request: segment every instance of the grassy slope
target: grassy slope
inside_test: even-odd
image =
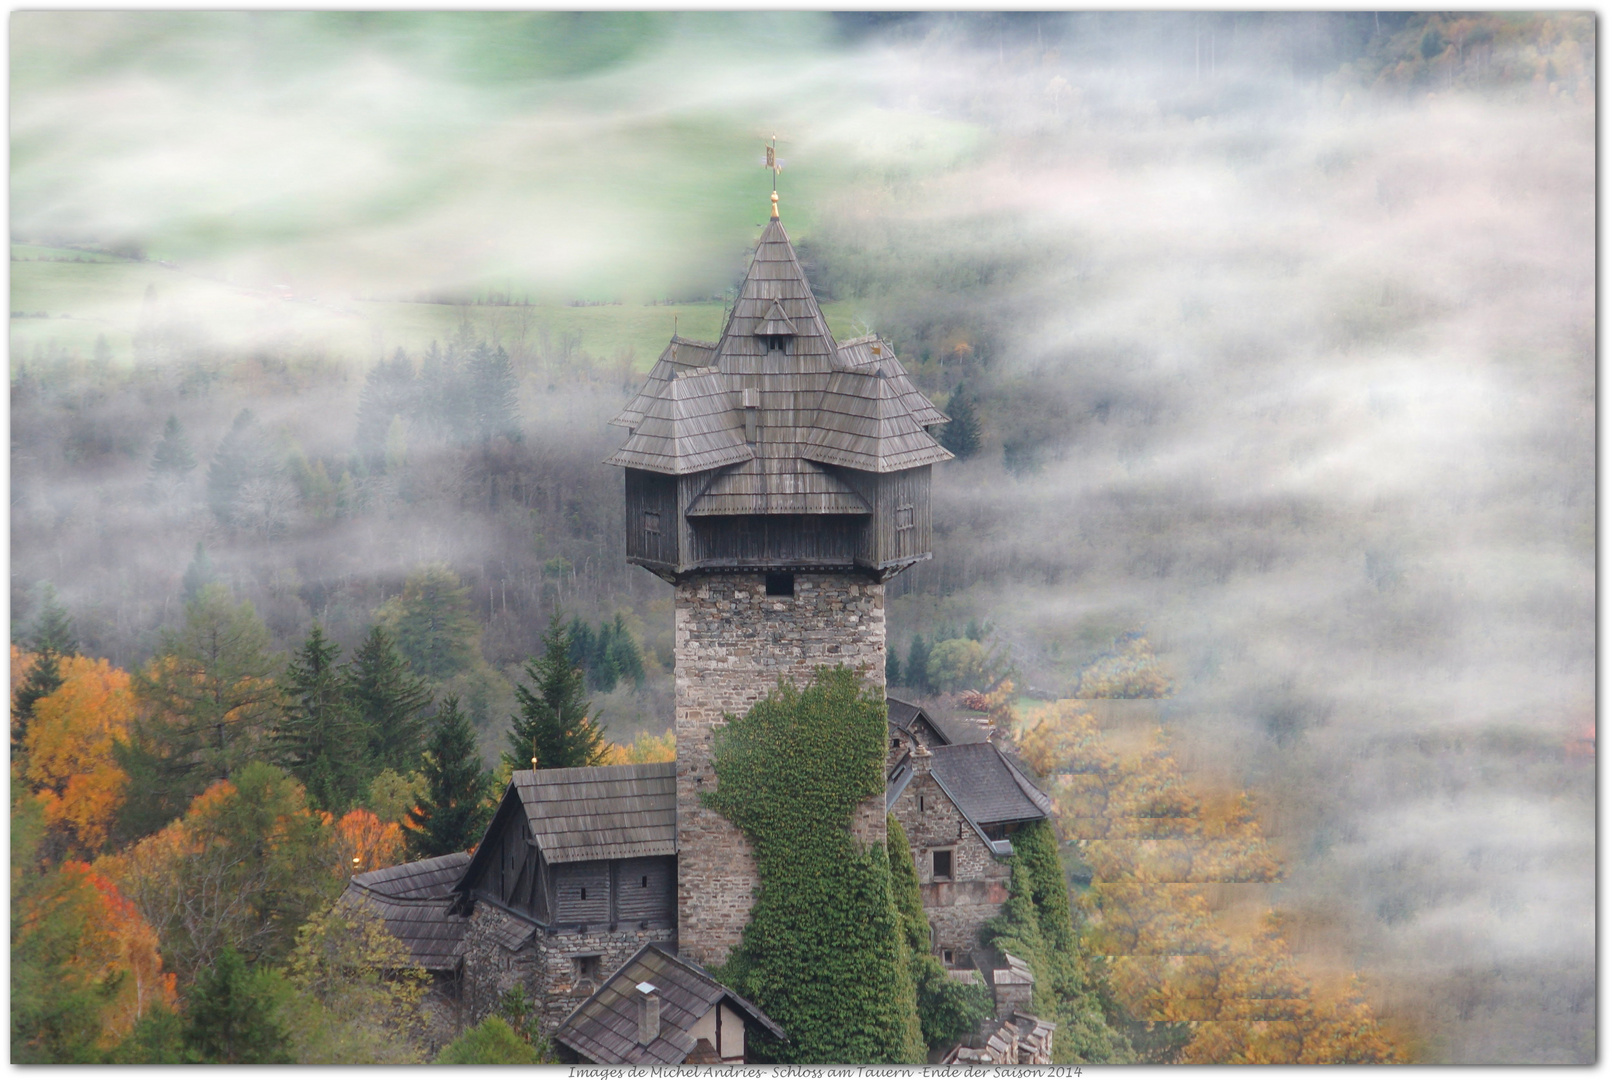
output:
[[[268,340],[284,347],[367,363],[380,350],[401,346],[412,351],[452,336],[467,316],[479,336],[512,341],[524,316],[529,342],[545,331],[553,338],[576,333],[583,353],[610,360],[631,349],[637,369],[646,370],[670,338],[675,314],[680,335],[713,341],[719,334],[723,308],[718,302],[656,306],[628,304],[587,307],[537,303],[529,309],[488,306],[461,308],[442,304],[285,298],[192,276],[161,264],[85,255],[100,261],[78,263],[40,260],[79,254],[59,249],[13,245],[11,312],[46,312],[49,318],[11,318],[12,363],[31,358],[36,347],[91,356],[98,336],[105,334],[116,364],[132,357],[132,338],[144,319],[206,322],[223,344]],[[855,335],[856,305],[844,301],[823,307],[833,332],[842,339]],[[149,310],[146,298],[148,285],[155,290]]]

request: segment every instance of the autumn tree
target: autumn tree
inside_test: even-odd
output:
[[[348,686],[336,664],[341,647],[328,640],[316,620],[303,647],[290,660],[283,680],[283,711],[274,731],[273,742],[277,760],[303,785],[313,806],[335,813],[345,812],[359,797],[361,783],[367,781],[369,765],[365,758],[368,739],[348,691]]]
[[[407,851],[415,858],[432,857],[466,850],[479,841],[491,808],[487,807],[488,779],[477,752],[474,732],[453,696],[442,702],[422,767],[426,790],[417,807],[409,812],[405,826]]]
[[[524,673],[532,686],[516,685],[516,696],[522,712],[513,718],[505,759],[518,769],[531,768],[535,756],[537,769],[597,765],[605,754],[603,732],[588,714],[591,705],[585,696],[583,672],[571,662],[568,633],[555,614],[543,638],[544,655],[529,662]]]
[[[234,604],[222,585],[204,586],[196,600],[187,604],[185,624],[179,632],[166,634],[157,657],[135,678],[134,689],[141,706],[127,738],[116,744],[117,760],[129,777],[127,805],[119,823],[121,835],[131,839],[151,833],[184,812],[192,799],[216,780],[231,777],[248,762],[262,757],[265,741],[280,713],[280,693],[274,681],[275,660],[270,656],[268,631],[249,603]]]
[[[385,629],[377,624],[354,655],[346,671],[346,693],[368,738],[367,766],[378,772],[389,769],[403,776],[417,768],[427,729],[424,714],[433,697],[424,679],[414,676]]]
[[[105,846],[113,821],[122,803],[127,777],[114,756],[114,741],[125,736],[134,715],[135,704],[128,674],[103,661],[71,656],[61,660],[62,682],[56,691],[34,703],[34,719],[27,733],[25,776],[41,799],[47,824],[63,836],[70,850],[80,856],[92,856]]]
[[[61,665],[63,658],[77,655],[78,645],[69,614],[57,600],[54,588],[47,583],[42,590],[42,607],[27,640],[32,655],[22,682],[12,689],[12,746],[14,752],[23,746],[36,701],[59,689],[62,680]]]
[[[400,824],[396,821],[383,820],[369,809],[358,808],[348,812],[335,822],[332,840],[333,867],[338,877],[344,880],[352,875],[395,865],[404,860],[404,838]]]
[[[467,669],[476,656],[476,622],[471,612],[468,589],[445,563],[423,565],[408,577],[401,593],[384,603],[376,612],[377,621],[392,638],[397,649],[415,673],[433,680],[444,680]]]
[[[254,961],[282,959],[289,951],[296,929],[342,886],[329,870],[332,862],[330,829],[307,805],[303,789],[281,769],[259,762],[241,768],[233,781],[219,781],[194,801],[183,817],[115,859],[119,885],[159,934],[164,954],[183,980],[211,966],[228,947]]]
[[[76,860],[48,868],[39,866],[39,845],[45,827],[43,805],[25,794],[13,805],[11,847],[11,987],[13,1063],[92,1062],[154,1009],[171,1008],[176,1002],[173,975],[164,972],[155,933],[113,883]]]
[[[365,902],[344,897],[315,914],[299,930],[287,966],[287,978],[296,995],[288,1012],[294,1022],[290,1026],[296,1059],[301,1064],[380,1065],[419,1063],[424,1023],[421,1007],[428,987],[426,972],[416,964],[407,946],[390,933],[380,915]]]

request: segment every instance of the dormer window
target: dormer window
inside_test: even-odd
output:
[[[788,336],[779,334],[764,335],[763,340],[768,351],[776,351],[783,352],[787,351],[786,346],[789,339]]]

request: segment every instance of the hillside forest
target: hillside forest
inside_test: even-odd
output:
[[[1090,1045],[1145,1062],[1591,1062],[1594,1058],[1594,21],[1585,15],[300,16],[22,13],[14,23],[10,377],[13,1061],[534,1061],[545,1052],[520,1000],[462,1045],[435,1046],[419,1027],[423,987],[380,927],[332,905],[353,869],[467,845],[508,770],[544,757],[533,738],[550,716],[587,716],[580,736],[540,744],[590,761],[666,760],[673,754],[670,586],[627,564],[620,476],[602,463],[623,433],[607,426],[672,334],[714,340],[766,209],[754,115],[780,123],[783,215],[832,329],[842,339],[876,329],[951,421],[940,434],[957,459],[935,470],[935,555],[887,587],[891,691],[951,715],[992,722],[1058,803],[1058,851]]]

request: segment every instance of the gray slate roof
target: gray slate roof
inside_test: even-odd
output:
[[[914,386],[887,343],[870,335],[842,346],[834,341],[780,220],[773,218],[765,229],[722,336],[714,347],[675,338],[650,372],[643,388],[613,422],[633,429],[628,440],[606,463],[677,476],[737,465],[716,479],[693,512],[713,514],[760,513],[869,513],[858,495],[814,463],[885,474],[952,458],[924,428],[947,420]],[[757,431],[753,443],[745,439],[745,392],[752,394]],[[768,350],[769,335],[788,336],[786,351]]]
[[[930,772],[960,810],[978,826],[1043,819],[1051,814],[1051,800],[1032,783],[990,742],[936,746],[932,751]]]
[[[340,900],[344,903],[365,903],[381,915],[389,931],[408,947],[416,963],[431,972],[449,972],[455,969],[462,954],[462,940],[468,923],[464,916],[448,914],[451,891],[471,857],[461,852],[355,875]]]
[[[510,781],[521,799],[533,835],[545,858],[552,863],[676,854],[676,821],[675,762],[543,770],[517,770]]]
[[[568,1016],[553,1037],[594,1062],[609,1064],[681,1064],[694,1049],[693,1026],[722,1000],[780,1039],[785,1036],[781,1028],[758,1008],[720,984],[699,965],[671,954],[654,943],[646,945]],[[637,984],[646,982],[655,986],[661,999],[659,1036],[645,1046],[638,1043]]]

